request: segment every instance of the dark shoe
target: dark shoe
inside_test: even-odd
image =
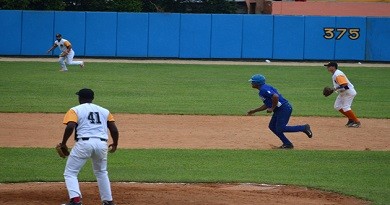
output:
[[[349,119],[346,125],[344,126],[349,127],[350,124],[354,122],[353,120]]]
[[[293,144],[284,144],[279,147],[276,148],[278,149],[293,149],[294,148]]]
[[[76,203],[75,201],[74,203],[72,198],[69,203],[63,204],[64,205],[82,205],[82,203],[80,202]]]
[[[115,205],[113,201],[103,201],[102,205]]]
[[[360,122],[353,122],[349,124],[348,127],[351,128],[358,128],[362,125],[361,124]]]
[[[305,130],[303,132],[310,138],[312,138],[313,134],[310,128],[310,125],[308,124],[305,125]]]

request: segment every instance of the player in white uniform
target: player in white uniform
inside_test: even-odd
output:
[[[353,100],[357,93],[353,85],[342,71],[338,70],[338,64],[335,62],[329,62],[323,66],[326,66],[328,71],[332,74],[332,79],[334,91],[339,93],[336,99],[333,107],[348,118],[347,127],[352,127],[357,128],[361,126],[361,123],[354,113],[351,108]]]
[[[112,153],[116,151],[118,143],[119,133],[115,123],[113,115],[107,109],[92,103],[94,96],[94,92],[90,89],[85,88],[76,93],[78,95],[80,105],[71,108],[66,114],[63,121],[66,126],[63,137],[62,144],[65,145],[75,129],[75,138],[76,142],[69,155],[64,172],[64,177],[70,200],[71,201],[65,205],[82,205],[81,199],[82,197],[77,176],[80,171],[88,159],[92,159],[93,170],[97,180],[101,199],[104,205],[113,205],[113,201],[107,169],[107,152],[110,151]],[[108,129],[113,140],[113,143],[107,146],[108,136]]]
[[[79,65],[82,69],[84,66],[84,62],[82,61],[73,61],[74,56],[75,54],[72,48],[72,47],[71,43],[67,40],[62,38],[62,35],[60,34],[56,34],[56,40],[53,45],[47,52],[48,53],[49,53],[54,49],[59,46],[61,53],[59,56],[59,62],[61,67],[60,71],[68,71],[66,64],[71,65]]]

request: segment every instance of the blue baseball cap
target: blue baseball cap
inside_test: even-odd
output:
[[[253,75],[249,81],[250,82],[253,84],[259,85],[263,85],[265,84],[265,80],[266,80],[264,76],[259,74],[255,74],[257,75]]]

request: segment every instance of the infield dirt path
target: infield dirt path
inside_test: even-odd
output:
[[[270,149],[270,145],[280,145],[280,140],[269,131],[268,124],[271,116],[201,116],[179,115],[149,115],[115,114],[120,136],[119,148],[172,148],[205,149]],[[292,116],[289,125],[310,124],[314,135],[311,140],[304,133],[287,133],[288,138],[295,144],[295,149],[316,150],[390,150],[390,132],[389,119],[362,119],[362,128],[347,128],[343,126],[347,121],[343,118],[309,117],[296,117]],[[33,114],[17,113],[0,113],[0,147],[52,147],[61,141],[64,128],[62,122],[64,114],[43,114],[37,113]],[[35,119],[28,121],[23,121],[19,119]],[[70,140],[69,145],[74,143]]]

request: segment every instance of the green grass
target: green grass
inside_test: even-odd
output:
[[[219,115],[243,115],[248,110],[261,104],[256,91],[250,87],[248,80],[253,74],[260,73],[265,75],[268,83],[275,86],[290,102],[294,108],[293,116],[341,116],[332,108],[336,95],[326,98],[322,96],[322,88],[327,85],[331,85],[331,76],[321,64],[317,67],[275,66],[199,65],[103,63],[87,63],[86,69],[82,70],[78,66],[69,67],[69,73],[58,72],[58,64],[45,62],[0,62],[0,70],[2,79],[0,85],[0,112],[53,112],[62,113],[78,103],[74,93],[81,88],[86,87],[92,88],[96,94],[95,103],[108,108],[114,113],[180,114]],[[356,87],[358,94],[354,101],[353,108],[359,117],[376,118],[390,118],[390,82],[388,78],[390,74],[390,68],[355,68],[342,68]]]
[[[170,149],[139,149],[133,150],[121,149],[109,156],[109,172],[111,181],[156,182],[231,182],[243,182],[298,185],[342,193],[374,201],[377,204],[387,204],[390,199],[390,168],[388,164],[390,160],[389,152],[373,151],[323,151],[247,150],[192,150]],[[15,182],[46,181],[63,181],[62,175],[66,160],[60,160],[53,149],[1,148],[0,153],[0,183]],[[80,181],[96,181],[89,161],[80,174]]]
[[[185,114],[214,115],[243,115],[249,109],[261,104],[256,90],[250,87],[248,80],[253,74],[260,73],[265,75],[269,84],[274,85],[290,101],[294,108],[293,116],[341,116],[333,109],[334,95],[325,99],[321,93],[324,86],[331,85],[331,75],[320,65],[316,67],[272,66],[186,65],[158,64],[86,63],[86,69],[81,70],[77,67],[69,67],[70,72],[64,73],[58,72],[58,63],[30,62],[0,62],[1,79],[0,84],[0,112],[25,112],[64,113],[71,107],[78,104],[75,92],[84,87],[92,88],[95,92],[95,103],[108,108],[112,113]],[[243,182],[298,185],[342,193],[370,200],[377,204],[387,204],[390,199],[390,152],[364,151],[316,151],[294,150],[289,151],[259,150],[202,150],[148,149],[140,150],[120,149],[109,157],[109,168],[111,181],[164,182]],[[63,181],[62,175],[66,160],[60,160],[53,149],[33,148],[0,148],[0,183],[40,181]],[[350,68],[342,68],[359,92],[352,106],[359,117],[376,118],[390,118],[390,68]],[[95,181],[89,162],[80,173],[80,181]]]

